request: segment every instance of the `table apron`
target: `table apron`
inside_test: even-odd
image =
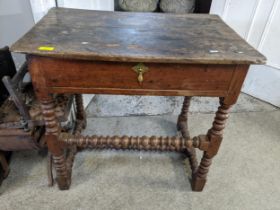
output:
[[[108,62],[62,59],[34,56],[30,56],[28,60],[33,82],[35,86],[50,93],[74,93],[97,94],[145,95],[166,96],[196,96],[225,97],[231,94],[236,94],[240,88],[233,87],[236,82],[236,73],[240,71],[240,65],[208,64],[210,65],[200,64],[177,64],[155,63],[145,63],[143,67],[147,70],[142,73],[136,72],[134,67],[140,63],[126,62]],[[139,76],[144,80],[139,82]],[[243,69],[241,68],[242,72],[248,72]]]

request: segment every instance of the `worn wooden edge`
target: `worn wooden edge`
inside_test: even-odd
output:
[[[65,58],[61,57],[61,58],[50,55],[51,56],[42,55],[44,56],[38,55],[34,55],[28,54],[30,55],[27,55],[28,66],[29,66],[34,62],[39,62],[43,61],[49,62],[47,61],[60,62],[88,62],[95,63],[93,62],[100,63],[101,63],[122,64],[128,64],[135,65],[140,62],[126,61],[128,60],[124,61],[120,60],[119,61],[101,60],[97,60],[77,59]],[[179,61],[175,63],[174,62],[170,62],[170,63],[164,61],[158,60],[154,60],[151,62],[142,62],[144,63],[148,65],[148,64],[159,65],[175,65],[173,66],[182,65],[186,65],[184,66],[190,65],[194,65],[199,66],[203,65],[205,69],[206,68],[209,66],[214,65],[212,66],[219,65],[230,66],[234,65],[238,65],[238,64],[230,63],[231,64],[215,63],[213,60],[213,63],[198,63],[194,62],[190,63],[180,63]],[[249,64],[240,64],[241,65],[251,65]]]
[[[198,58],[176,57],[162,57],[142,56],[137,56],[124,55],[120,57],[119,55],[112,55],[96,53],[92,52],[90,53],[82,52],[84,53],[71,52],[67,52],[67,54],[60,52],[44,52],[35,50],[33,51],[29,51],[19,50],[15,46],[13,50],[13,47],[11,52],[24,54],[32,56],[40,56],[44,57],[64,59],[79,60],[98,61],[121,62],[131,62],[163,63],[186,64],[249,64],[266,64],[266,58],[260,59],[254,59],[253,56],[251,60],[241,60],[221,59],[220,57],[214,56],[210,59],[210,58],[204,59]]]
[[[207,91],[185,90],[164,90],[142,89],[133,89],[111,88],[93,88],[71,87],[49,87],[48,86],[47,91],[53,93],[69,93],[73,94],[73,93],[94,94],[99,94],[120,95],[140,95],[161,96],[203,96],[218,97],[222,97],[226,96],[228,92],[226,90],[224,91],[215,90],[213,91]]]

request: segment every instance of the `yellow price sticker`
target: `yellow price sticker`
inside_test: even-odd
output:
[[[43,51],[52,51],[56,48],[49,46],[40,46],[39,48],[38,46],[38,50]]]

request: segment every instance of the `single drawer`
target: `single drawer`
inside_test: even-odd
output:
[[[234,65],[210,65],[172,64],[145,63],[145,64],[121,62],[99,62],[91,61],[44,58],[36,58],[42,68],[41,72],[43,72],[47,87],[58,88],[70,88],[74,90],[77,88],[105,90],[106,89],[130,90],[153,91],[166,91],[171,93],[173,91],[195,91],[197,94],[207,92],[227,92],[236,66]],[[106,91],[100,91],[100,93],[106,93]],[[169,95],[181,95],[173,93]],[[141,69],[146,71],[141,73]],[[92,91],[92,93],[97,93],[96,91]]]

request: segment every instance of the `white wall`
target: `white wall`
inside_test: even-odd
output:
[[[280,33],[280,0],[213,0],[211,9],[211,13],[220,15],[223,20],[230,25],[233,29],[253,46],[266,56],[268,60],[266,66],[251,66],[249,73],[244,84],[243,91],[244,92],[266,101],[280,107],[280,39],[279,41]]]
[[[74,8],[78,9],[99,10],[113,11],[114,9],[114,0],[57,0],[58,7]],[[56,6],[55,1],[56,0],[30,0],[35,21],[36,22],[40,20],[47,12],[49,9]]]
[[[30,0],[31,8],[32,6],[32,11],[34,18],[35,22],[37,22],[47,13],[50,8],[55,7],[55,1],[53,0]]]
[[[31,8],[29,0],[0,0],[0,47],[9,46],[19,39],[23,35],[34,25],[34,20],[32,15]],[[16,54],[14,56],[16,65],[19,66],[25,60],[23,55]]]
[[[58,0],[58,6],[70,8],[88,9],[97,10],[113,11],[114,9],[114,0],[88,0],[84,1],[78,0]]]

